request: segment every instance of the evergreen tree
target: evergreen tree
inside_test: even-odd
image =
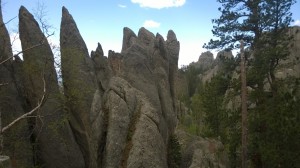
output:
[[[267,138],[263,138],[262,136],[272,137],[276,132],[276,128],[279,133],[287,136],[286,138],[293,140],[288,132],[282,132],[278,131],[287,128],[287,126],[283,124],[281,129],[275,123],[282,120],[278,115],[279,113],[287,117],[287,121],[292,119],[285,108],[278,108],[282,105],[282,95],[286,95],[287,90],[283,89],[280,82],[276,79],[275,74],[279,62],[287,57],[289,53],[289,42],[292,37],[288,36],[287,31],[292,20],[290,10],[291,6],[295,3],[295,0],[217,0],[222,6],[218,9],[221,13],[220,18],[213,20],[214,26],[212,31],[214,36],[218,38],[217,40],[212,40],[207,44],[204,45],[205,48],[212,49],[218,48],[237,49],[239,46],[238,42],[244,39],[246,47],[250,47],[252,58],[250,72],[248,72],[249,78],[249,84],[254,90],[251,94],[251,100],[256,106],[252,111],[250,124],[251,130],[251,158],[255,167],[284,167],[285,163],[294,163],[291,159],[285,160],[281,157],[275,161],[271,157],[270,153],[276,158],[279,154],[280,147],[274,145],[279,143],[281,139],[277,136],[271,139]],[[266,85],[265,80],[270,87],[269,91],[264,90]],[[297,158],[294,153],[288,152],[292,158]],[[293,106],[286,107],[291,110],[295,110]],[[267,145],[267,140],[274,142]],[[272,108],[268,108],[273,104],[277,104]],[[294,103],[287,103],[290,105],[296,103],[289,99]],[[229,145],[236,147],[238,145]],[[270,164],[273,162],[279,164]],[[234,142],[229,142],[234,144]]]

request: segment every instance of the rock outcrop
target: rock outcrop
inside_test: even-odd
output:
[[[176,131],[176,135],[178,138],[179,143],[181,144],[182,150],[182,162],[180,167],[183,168],[192,168],[207,167],[220,168],[224,168],[228,167],[227,162],[228,164],[227,155],[225,149],[221,142],[216,140],[204,138],[192,135],[189,134],[182,130],[178,128]]]
[[[71,131],[69,124],[67,121],[67,115],[63,108],[62,95],[59,90],[56,72],[54,66],[54,61],[53,54],[46,38],[40,29],[38,24],[26,8],[22,6],[19,12],[19,30],[23,53],[24,63],[23,61],[24,81],[28,111],[36,106],[40,100],[42,95],[47,95],[47,99],[43,102],[43,106],[36,115],[43,117],[41,120],[37,119],[29,120],[30,126],[34,128],[33,141],[36,145],[35,148],[37,153],[39,153],[36,157],[40,157],[39,162],[46,167],[83,167],[83,157],[79,150]],[[44,87],[46,92],[44,94]]]
[[[281,60],[280,65],[277,69],[275,76],[278,78],[282,78],[281,79],[289,77],[295,77],[299,78],[300,76],[300,55],[299,57],[300,49],[300,28],[299,26],[295,26],[291,28],[290,29],[288,33],[293,36],[293,39],[290,44],[290,55],[285,60]]]
[[[86,167],[142,167],[167,167],[167,152],[169,136],[173,133],[177,123],[177,118],[175,102],[174,76],[177,71],[177,66],[179,51],[179,44],[173,31],[169,31],[166,42],[161,35],[157,34],[156,36],[144,28],[139,29],[138,37],[130,28],[124,28],[124,33],[122,53],[109,52],[108,59],[104,56],[100,43],[96,50],[91,53],[91,57],[88,55],[86,46],[82,38],[72,17],[64,7],[61,28],[61,39],[62,71],[64,87],[64,93],[67,98],[70,111],[70,123],[76,139],[85,158]]]
[[[2,113],[8,118],[13,118],[31,110],[38,104],[44,93],[46,97],[41,107],[34,115],[25,122],[16,124],[23,129],[17,134],[31,133],[29,137],[19,140],[30,148],[26,155],[18,151],[21,157],[13,158],[14,152],[10,146],[7,154],[18,164],[12,164],[12,167],[27,167],[40,166],[48,168],[61,167],[82,167],[93,168],[102,167],[106,168],[125,167],[133,168],[142,167],[168,167],[172,159],[169,155],[171,150],[170,139],[174,135],[178,120],[179,111],[187,110],[178,105],[176,84],[178,60],[180,45],[174,32],[169,30],[166,41],[159,33],[155,35],[144,28],[139,29],[138,35],[128,28],[124,28],[123,44],[121,53],[109,51],[108,57],[104,56],[101,44],[89,55],[86,45],[72,16],[64,6],[62,10],[62,16],[60,32],[61,66],[63,86],[59,86],[55,69],[53,55],[48,42],[33,17],[25,8],[21,7],[19,13],[19,28],[23,54],[23,61],[18,57],[8,62],[9,68],[6,68],[6,64],[0,65],[1,83],[8,82],[9,89],[0,87],[0,101],[5,103],[6,97],[10,96],[9,101],[15,104],[15,113]],[[1,60],[12,56],[7,32],[0,26],[0,54],[5,56]],[[1,106],[1,111],[11,111],[12,106]],[[4,135],[8,145],[14,145],[14,142],[9,142],[9,135]]]
[[[96,167],[96,152],[98,152],[94,149],[94,145],[92,134],[91,115],[98,116],[97,114],[91,114],[91,106],[94,98],[94,94],[97,94],[98,87],[97,86],[95,73],[94,66],[92,60],[89,56],[88,50],[85,43],[82,38],[75,22],[65,7],[63,7],[62,12],[62,16],[60,34],[61,56],[61,64],[62,74],[64,89],[64,93],[67,99],[67,102],[69,109],[70,124],[75,136],[77,142],[84,157],[86,167]]]
[[[204,71],[205,71],[209,69],[210,69],[213,64],[214,60],[214,57],[212,53],[208,51],[207,52],[201,53],[201,55],[199,57],[198,61],[194,63],[191,63],[191,66],[192,64],[195,68],[199,68]]]
[[[85,157],[85,160],[88,167],[102,166],[105,167],[118,167],[122,166],[127,167],[167,167],[167,160],[166,156],[169,136],[173,133],[177,123],[177,118],[175,102],[174,76],[177,70],[177,64],[179,52],[179,44],[173,31],[169,31],[166,42],[161,35],[157,34],[156,36],[144,28],[139,29],[138,37],[130,28],[124,28],[124,34],[122,52],[118,53],[110,51],[107,59],[103,56],[103,52],[100,44],[96,50],[91,53],[91,59],[88,55],[86,47],[71,16],[64,7],[61,28],[61,41],[62,67],[65,95],[69,100],[71,117],[70,122],[77,141]]]
[[[221,71],[224,66],[224,60],[226,60],[233,59],[233,55],[231,51],[221,51],[217,53],[216,59],[214,59],[213,55],[211,52],[207,51],[207,52],[202,53],[199,57],[198,61],[196,62],[191,63],[190,66],[192,66],[201,71],[201,72],[199,75],[200,80],[204,83],[210,81],[212,77],[216,75],[219,71]]]
[[[24,114],[24,110],[22,106],[24,101],[17,84],[16,73],[19,73],[13,68],[13,64],[11,44],[8,32],[5,25],[3,21],[1,7],[1,0],[0,3],[0,63],[0,110],[1,116],[0,118],[2,127],[6,126],[15,119],[20,116]],[[3,133],[3,145],[1,141],[0,151],[4,154],[9,155],[13,167],[23,167],[21,166],[31,167],[33,166],[32,159],[33,154],[31,150],[31,145],[29,139],[22,139],[19,137],[25,137],[30,135],[30,134],[26,120],[24,120],[14,127],[12,127],[7,131]],[[8,60],[5,62],[3,61]]]

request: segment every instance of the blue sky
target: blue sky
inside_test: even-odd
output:
[[[220,14],[217,9],[220,5],[214,0],[89,0],[85,1],[81,0],[2,0],[2,6],[4,21],[8,21],[18,15],[18,10],[21,5],[25,6],[32,13],[37,9],[38,3],[43,4],[45,8],[47,22],[55,28],[55,35],[50,39],[55,43],[59,43],[59,32],[61,17],[61,9],[64,5],[73,16],[89,50],[94,50],[100,41],[106,56],[109,49],[120,53],[122,44],[123,32],[123,27],[129,27],[137,34],[140,27],[145,27],[156,35],[157,32],[166,37],[168,30],[172,29],[176,34],[181,46],[179,60],[179,66],[188,64],[198,60],[199,55],[206,50],[202,48],[203,44],[213,37],[211,32],[212,26],[211,20],[220,16]],[[294,21],[300,26],[300,2],[297,2],[292,9]],[[7,25],[12,37],[17,28],[17,18]],[[15,47],[18,48],[18,42],[14,42]]]

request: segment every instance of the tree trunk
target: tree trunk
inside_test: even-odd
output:
[[[240,42],[241,66],[240,64],[241,72],[241,97],[242,115],[242,168],[246,168],[247,164],[246,165],[247,159],[247,130],[248,132],[247,125],[247,93],[246,74],[246,70],[244,48],[244,43],[242,39]]]

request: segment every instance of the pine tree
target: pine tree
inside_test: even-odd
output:
[[[239,41],[243,40],[246,47],[249,47],[254,60],[251,64],[251,72],[255,72],[251,76],[250,82],[253,87],[256,99],[255,102],[257,106],[257,113],[261,112],[265,112],[266,108],[260,108],[262,107],[266,107],[267,97],[263,96],[259,96],[261,92],[263,95],[267,95],[264,90],[265,85],[264,81],[267,80],[271,88],[271,93],[274,98],[277,96],[279,87],[279,84],[275,77],[276,69],[280,61],[286,57],[289,54],[288,49],[289,41],[292,37],[287,36],[287,29],[292,20],[290,10],[291,6],[295,3],[295,0],[216,0],[222,5],[218,10],[222,13],[219,19],[213,19],[214,26],[212,31],[214,36],[218,38],[217,40],[212,40],[207,44],[204,45],[205,48],[210,49],[235,49],[239,48]],[[245,167],[245,159],[244,157],[242,167]],[[271,117],[277,114],[273,114],[269,112]],[[264,153],[266,151],[259,151],[260,153]],[[261,155],[259,160],[262,160]],[[258,118],[257,119],[262,120],[262,118]]]

